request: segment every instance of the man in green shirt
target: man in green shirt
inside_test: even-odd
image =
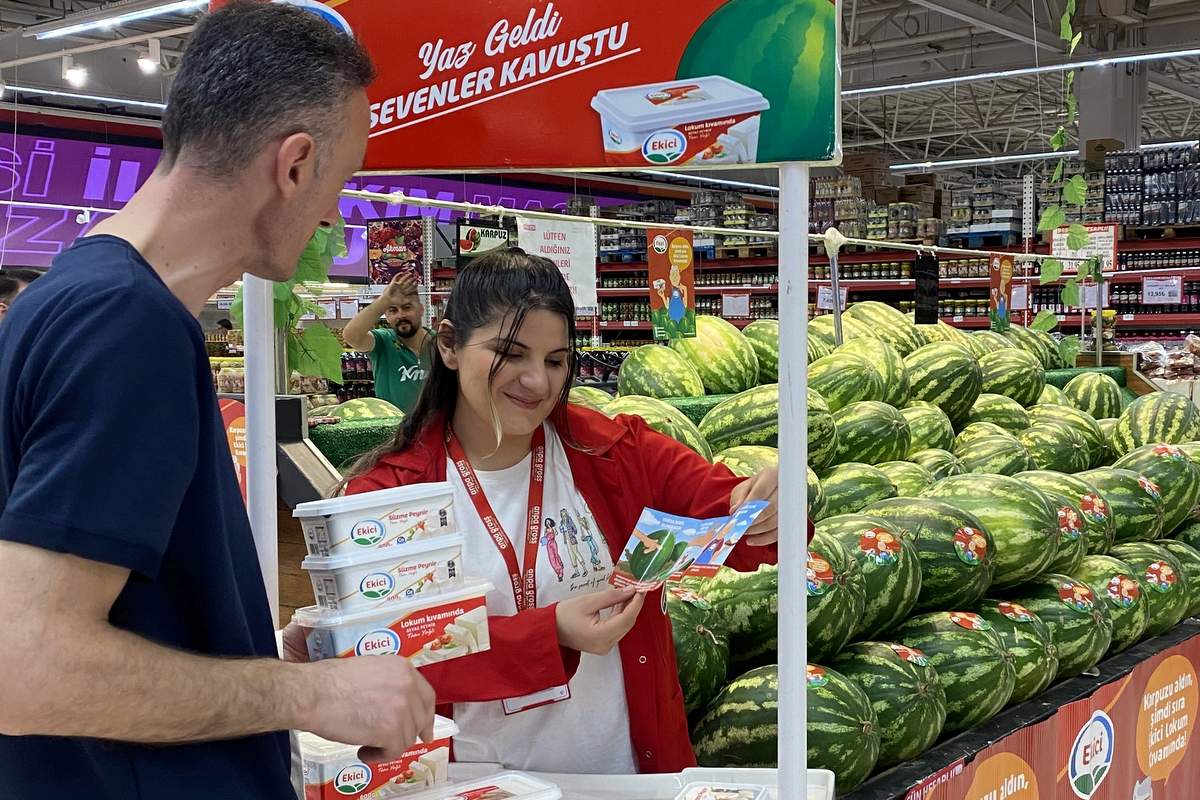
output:
[[[419,297],[415,279],[411,274],[403,273],[396,276],[375,301],[356,315],[345,327],[342,338],[349,347],[369,354],[374,375],[376,397],[388,401],[406,413],[414,406],[430,368],[429,349],[433,340],[432,333],[423,326],[424,308]],[[388,329],[374,327],[381,316],[387,320]]]

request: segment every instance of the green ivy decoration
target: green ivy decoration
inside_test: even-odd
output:
[[[288,333],[287,355],[289,372],[296,372],[304,376],[320,376],[339,383],[344,379],[341,368],[342,344],[326,325],[311,325],[301,330],[298,326],[301,318],[310,313],[320,317],[325,315],[324,309],[308,299],[298,296],[295,290],[307,283],[325,283],[334,259],[346,255],[344,219],[339,218],[334,227],[317,229],[300,257],[295,273],[289,281],[273,283],[274,327]],[[243,289],[239,286],[230,314],[240,327],[244,327]]]

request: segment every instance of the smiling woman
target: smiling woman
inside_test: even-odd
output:
[[[418,402],[394,441],[367,457],[349,474],[349,493],[450,479],[458,523],[465,537],[464,573],[488,578],[496,588],[487,595],[491,649],[460,661],[431,665],[421,670],[462,731],[454,743],[457,760],[499,763],[513,769],[585,773],[672,772],[695,764],[675,664],[671,629],[659,595],[608,588],[607,579],[644,507],[699,518],[723,516],[746,499],[774,499],[778,475],[770,469],[746,481],[650,428],[638,417],[619,415],[615,418],[566,402],[575,369],[573,300],[561,272],[550,260],[505,247],[488,253],[461,270],[436,336],[430,375]],[[775,559],[776,521],[773,507],[764,513],[726,563],[749,571]]]

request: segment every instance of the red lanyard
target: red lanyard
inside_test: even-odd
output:
[[[477,476],[452,428],[447,426],[446,445],[449,456],[459,473],[483,524],[505,561],[510,574],[517,612],[536,607],[536,569],[541,532],[545,471],[545,428],[540,426],[533,434],[529,489],[527,527],[525,543],[523,580],[514,554],[512,543],[486,497]]]

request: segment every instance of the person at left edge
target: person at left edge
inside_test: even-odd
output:
[[[411,273],[403,272],[396,275],[378,298],[354,317],[343,330],[343,341],[351,348],[369,354],[374,375],[376,397],[387,401],[407,414],[416,402],[429,370],[429,349],[433,336],[423,325],[425,309],[419,297],[417,283]],[[385,329],[374,327],[382,315],[390,326]]]

